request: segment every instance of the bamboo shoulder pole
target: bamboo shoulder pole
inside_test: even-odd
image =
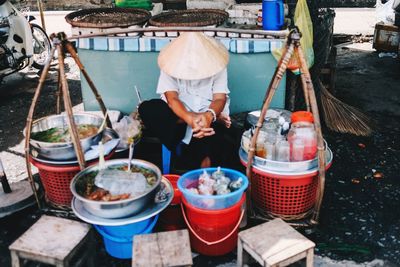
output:
[[[39,80],[39,83],[36,89],[28,114],[26,123],[25,148],[25,155],[26,165],[28,176],[29,181],[35,197],[39,210],[41,206],[32,173],[30,161],[30,140],[32,128],[34,111],[40,94],[46,79],[51,63],[53,57],[55,52],[55,45],[51,50],[49,59],[46,63],[42,73]]]
[[[248,161],[246,173],[249,178],[251,175],[251,168],[253,161],[253,159],[255,152],[256,143],[259,132],[264,122],[265,116],[274,95],[284,75],[287,68],[288,63],[290,59],[293,54],[294,49],[294,45],[289,45],[285,51],[276,69],[270,84],[266,92],[266,96],[265,96],[261,110],[260,116],[256,125],[255,131],[250,144],[250,150],[248,154]]]
[[[304,97],[306,105],[306,110],[309,111],[310,111],[310,103],[307,83],[307,77],[306,79],[305,74],[302,70],[302,68],[300,68],[300,73],[301,71],[300,78],[301,76],[302,87],[304,95]],[[307,69],[308,70],[307,64],[305,65]],[[297,49],[296,52],[298,52]]]
[[[260,130],[264,122],[264,118],[274,95],[284,75],[287,68],[288,63],[290,59],[293,54],[294,48],[294,44],[288,44],[285,50],[281,60],[279,62],[272,79],[267,89],[265,97],[263,103],[260,116],[256,125],[255,131],[253,136],[251,140],[250,148],[248,154],[248,160],[246,168],[246,174],[250,182],[247,192],[247,207],[251,214],[253,213],[251,202],[252,178],[252,169],[254,154],[255,156],[256,143]]]
[[[62,90],[61,77],[59,69],[58,71],[58,86],[56,96],[57,96],[56,103],[56,113],[59,114],[61,113],[61,99],[63,98],[62,94]]]
[[[68,41],[63,42],[63,43],[65,47],[75,61],[85,78],[95,97],[99,104],[104,116],[105,116],[107,110],[105,105],[100,94],[99,93],[95,85],[90,77],[87,72],[74,49],[72,45],[69,41]],[[111,122],[108,116],[106,117],[107,127],[112,128]]]
[[[319,179],[318,184],[317,199],[315,204],[314,211],[312,218],[312,223],[318,223],[320,211],[321,206],[324,193],[325,185],[325,172],[326,164],[324,142],[321,127],[319,112],[315,93],[310,73],[308,69],[303,51],[301,47],[298,43],[296,48],[298,52],[300,62],[301,70],[304,75],[304,79],[307,85],[307,89],[308,93],[309,101],[314,118],[314,123],[317,134],[318,161],[319,163]]]
[[[86,165],[78,133],[73,116],[72,106],[71,103],[68,84],[66,79],[64,65],[64,56],[62,46],[61,44],[57,45],[59,65],[59,70],[61,78],[61,84],[62,92],[64,103],[64,107],[67,114],[69,130],[79,164],[81,170],[85,168]]]
[[[41,22],[43,30],[46,32],[46,28],[44,14],[43,5],[42,0],[37,0],[37,3],[40,14]]]

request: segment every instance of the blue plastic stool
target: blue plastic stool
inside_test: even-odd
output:
[[[170,174],[171,153],[171,152],[166,146],[162,145],[162,173],[165,174]],[[181,147],[182,143],[181,143],[177,145],[176,150],[176,154],[179,155],[181,154]]]

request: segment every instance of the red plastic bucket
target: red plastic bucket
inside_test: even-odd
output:
[[[187,228],[182,213],[181,206],[179,205],[173,205],[168,207],[167,207],[160,215],[158,222],[158,226],[160,230],[165,231],[171,231],[185,229]]]
[[[186,225],[183,217],[180,205],[182,201],[181,198],[182,193],[177,186],[177,182],[180,176],[172,174],[168,174],[166,175],[162,175],[170,181],[174,189],[174,196],[171,203],[160,215],[158,222],[158,226],[161,230],[166,231],[171,231],[175,230],[186,229]]]
[[[167,175],[162,175],[170,181],[173,187],[174,191],[174,196],[171,202],[171,205],[177,205],[181,204],[181,200],[182,192],[178,189],[177,184],[177,182],[180,177],[179,175],[169,174],[165,174]]]
[[[206,210],[197,208],[187,202],[183,196],[182,199],[182,213],[189,230],[191,245],[194,250],[201,254],[209,256],[219,256],[224,255],[234,250],[237,244],[238,232],[239,226],[244,215],[244,210],[242,207],[246,198],[244,193],[241,200],[233,206],[226,209],[216,210]]]

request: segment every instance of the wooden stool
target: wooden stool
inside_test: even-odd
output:
[[[274,219],[274,220],[246,230],[239,233],[238,244],[238,251],[237,260],[238,266],[242,266],[247,260],[247,253],[251,255],[254,259],[264,267],[274,266],[286,266],[300,260],[301,259],[306,258],[306,267],[313,267],[313,260],[315,244],[311,241],[296,231],[296,230],[280,219]]]
[[[138,267],[147,266],[157,267],[176,266],[190,266],[193,264],[190,247],[189,234],[187,230],[180,230],[176,231],[172,231],[141,235],[135,235],[133,243],[133,253],[132,266]]]
[[[87,260],[87,266],[93,266],[93,257],[89,254],[93,253],[94,247],[91,242],[87,242],[90,238],[90,226],[86,224],[71,220],[48,216],[44,215],[9,247],[11,254],[12,266],[17,267],[22,266],[22,259],[26,259],[57,266],[69,267],[73,257],[84,244],[88,243],[88,249],[85,250],[83,255],[76,261],[76,265],[80,265]]]

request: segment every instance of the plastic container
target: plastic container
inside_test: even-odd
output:
[[[162,175],[170,181],[174,189],[174,196],[170,205],[177,205],[181,203],[181,199],[182,193],[179,189],[177,185],[177,183],[180,177],[179,175],[169,174],[165,174],[167,175]]]
[[[152,8],[152,1],[148,0],[115,0],[115,3],[116,7],[131,8],[141,8],[149,10],[153,9]]]
[[[311,112],[303,111],[299,111],[293,113],[291,118],[292,124],[288,134],[288,139],[290,146],[290,161],[300,161],[311,160],[316,157],[317,149],[317,136],[313,122],[314,122],[313,116]],[[304,152],[299,151],[300,149]]]
[[[219,210],[206,210],[197,208],[192,205],[184,198],[182,198],[182,209],[185,220],[189,229],[191,248],[201,254],[209,256],[219,256],[227,254],[235,249],[237,242],[239,226],[244,215],[244,209],[242,209],[245,203],[245,193],[241,197],[240,201],[231,207]]]
[[[187,228],[182,213],[181,206],[179,205],[171,205],[162,212],[161,211],[160,215],[157,228],[163,231],[171,231],[185,229]]]
[[[243,192],[247,189],[248,185],[248,181],[247,177],[243,174],[237,171],[230,169],[224,168],[220,168],[225,174],[228,177],[233,181],[242,178],[243,184],[241,188],[235,191],[228,194],[222,195],[201,195],[190,192],[187,188],[197,187],[198,183],[198,177],[202,174],[204,170],[210,174],[210,175],[218,169],[216,168],[205,168],[207,169],[200,169],[191,171],[186,173],[179,178],[178,183],[178,187],[186,201],[195,207],[202,209],[213,210],[218,210],[227,208],[231,207],[237,203],[241,199]]]
[[[162,175],[170,181],[174,189],[174,197],[169,207],[164,210],[160,215],[158,222],[158,226],[161,230],[166,231],[170,231],[184,229],[187,227],[184,221],[180,205],[182,202],[181,198],[182,194],[180,190],[179,190],[177,186],[177,182],[180,176],[178,175],[168,174],[166,175]]]
[[[136,229],[131,232],[125,231],[127,226],[106,226],[94,225],[95,229],[102,235],[106,251],[110,256],[121,259],[127,259],[132,258],[133,245],[133,241],[134,235],[151,233],[158,219],[158,215],[146,221],[150,221],[146,228],[139,232]],[[125,235],[123,236],[115,236],[108,233],[111,232],[116,233],[118,227],[121,227],[122,231]],[[111,231],[110,228],[115,228]]]
[[[116,237],[125,237],[130,236],[144,232],[153,221],[154,217],[148,219],[146,219],[142,221],[119,226],[106,226],[96,225],[100,228],[107,234]]]
[[[284,5],[282,0],[263,0],[262,5],[262,24],[264,30],[281,30],[284,24]]]

